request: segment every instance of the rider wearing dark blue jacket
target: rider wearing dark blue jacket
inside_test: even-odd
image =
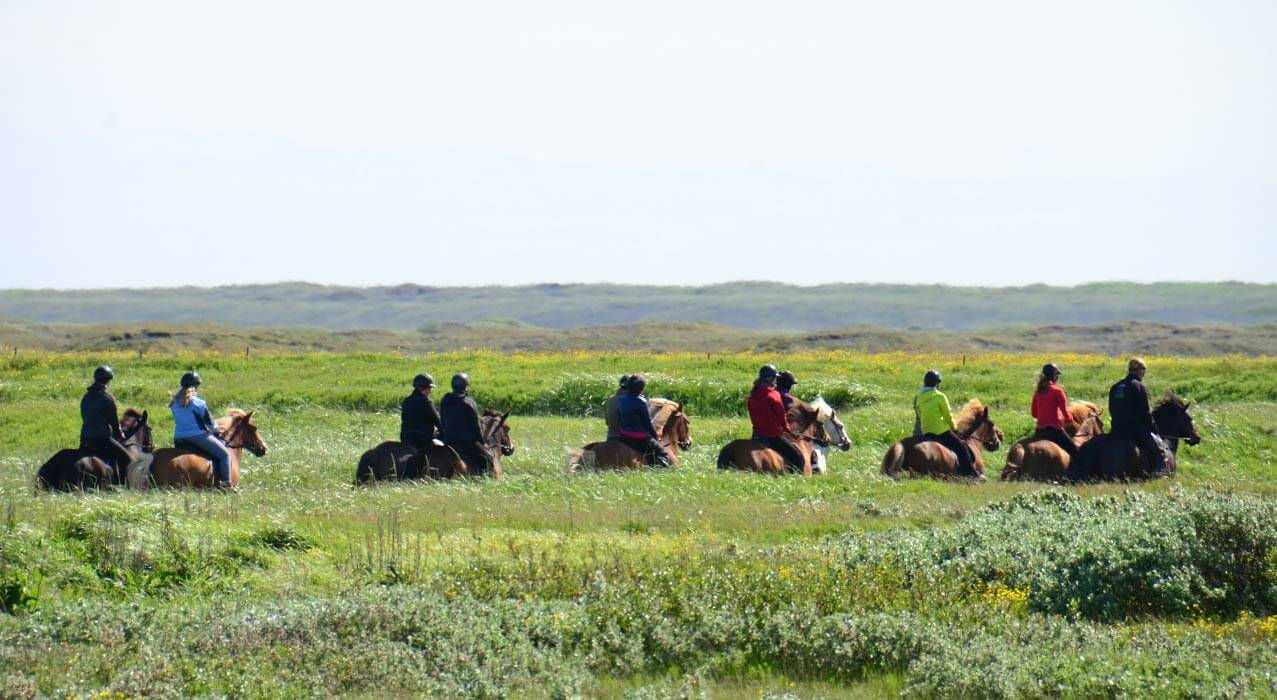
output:
[[[659,443],[657,434],[651,419],[648,401],[643,393],[646,385],[646,378],[641,374],[635,374],[630,379],[627,389],[618,402],[620,418],[620,441],[643,455],[648,464],[655,466],[669,466],[671,462],[669,455]]]
[[[1166,469],[1165,461],[1161,450],[1154,440],[1156,429],[1150,411],[1147,390],[1142,382],[1146,369],[1145,361],[1135,357],[1128,363],[1128,376],[1112,386],[1109,395],[1109,411],[1112,422],[1112,435],[1129,439],[1137,445],[1146,467],[1151,473],[1160,473]]]

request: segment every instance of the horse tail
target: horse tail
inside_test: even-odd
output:
[[[143,454],[128,465],[126,475],[126,483],[131,490],[144,491],[150,488],[152,482],[151,469],[154,459],[154,454]]]
[[[717,456],[716,465],[718,469],[728,469],[734,467],[735,465],[730,443],[728,445],[723,447]]]
[[[881,464],[881,472],[885,475],[896,478],[904,468],[905,452],[904,445],[900,442],[896,442],[885,454]]]

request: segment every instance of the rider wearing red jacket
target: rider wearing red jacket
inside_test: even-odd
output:
[[[801,452],[788,437],[792,434],[786,415],[786,410],[779,391],[775,388],[778,372],[774,365],[766,365],[760,369],[758,378],[755,382],[747,404],[753,429],[753,439],[778,452],[790,470],[802,472],[805,461]]]
[[[1031,414],[1037,421],[1034,439],[1046,439],[1056,444],[1073,458],[1077,456],[1077,447],[1066,431],[1066,426],[1073,422],[1067,406],[1068,402],[1064,389],[1057,383],[1062,373],[1059,367],[1052,362],[1043,367],[1032,401]]]

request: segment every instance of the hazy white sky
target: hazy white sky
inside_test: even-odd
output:
[[[558,2],[80,2],[0,0],[0,287],[72,287],[235,283],[292,280],[363,284],[462,284],[590,281],[704,283],[729,280],[946,282],[961,284],[1073,283],[1103,279],[1277,279],[1277,4],[1273,0],[1045,2]]]

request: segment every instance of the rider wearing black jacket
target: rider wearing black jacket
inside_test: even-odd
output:
[[[413,392],[403,400],[401,408],[401,422],[400,441],[420,451],[428,447],[442,425],[440,415],[428,397],[435,384],[430,374],[419,374],[413,380]]]
[[[80,403],[82,422],[80,437],[80,449],[101,457],[112,463],[117,471],[132,462],[132,456],[123,445],[125,438],[119,426],[118,409],[115,400],[108,387],[114,376],[112,368],[108,366],[101,366],[94,370],[94,383],[88,388]]]
[[[470,476],[484,476],[492,471],[491,459],[484,447],[482,433],[479,420],[480,413],[476,402],[468,395],[469,379],[465,373],[459,373],[452,378],[451,383],[453,391],[445,396],[441,402],[442,433],[444,442],[454,449],[467,465]]]
[[[1148,470],[1153,473],[1160,473],[1166,469],[1162,452],[1153,437],[1157,430],[1151,415],[1147,391],[1142,381],[1146,371],[1146,364],[1140,358],[1133,358],[1128,365],[1128,375],[1111,387],[1109,394],[1109,411],[1112,422],[1112,434],[1128,439],[1136,444]]]

